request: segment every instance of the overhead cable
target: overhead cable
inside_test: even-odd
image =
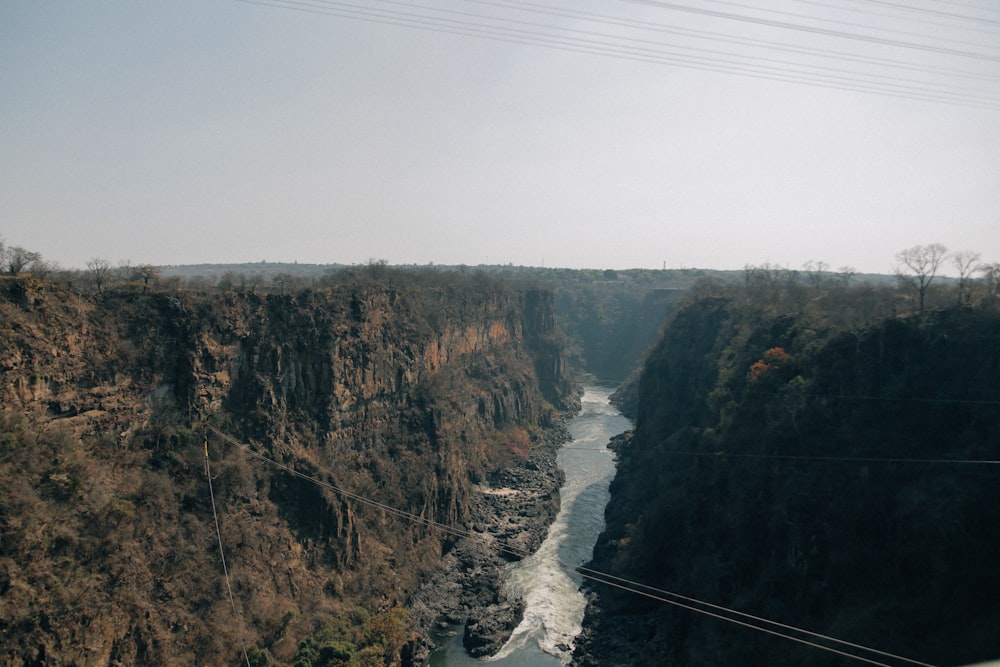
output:
[[[538,556],[551,560],[567,571],[574,570],[585,578],[704,615],[810,646],[873,665],[892,667],[888,664],[844,650],[850,648],[924,667],[934,667],[929,664],[858,644],[746,613],[695,598],[674,593],[624,578],[583,566],[571,567],[556,556]],[[408,521],[438,528],[454,536],[470,538],[477,537],[473,532],[441,523],[427,518],[351,492],[313,476],[300,472],[261,453],[214,427],[206,424],[206,429],[262,462],[276,467],[307,481],[336,492],[344,497],[381,509]],[[496,541],[491,547],[501,553],[507,553],[523,559],[531,554],[527,550]],[[783,631],[796,632],[817,639],[821,639],[845,647],[840,649],[824,645]]]
[[[793,23],[697,7],[687,6],[661,0],[623,0],[631,3],[656,7],[676,11],[761,25],[771,27],[805,32],[846,39],[868,42],[875,44],[930,52],[990,62],[1000,62],[1000,55],[989,54],[961,49],[955,49],[923,43],[891,39],[876,36]]]
[[[1000,109],[1000,98],[988,90],[943,84],[914,82],[886,76],[805,64],[793,66],[777,61],[751,56],[753,63],[747,63],[744,55],[673,45],[667,48],[695,51],[694,55],[665,50],[660,43],[602,34],[596,39],[573,36],[570,31],[562,30],[564,34],[545,32],[560,29],[541,25],[542,31],[408,12],[379,9],[374,10],[349,3],[296,0],[237,0],[244,3],[333,16],[444,33],[463,35],[579,53],[584,53],[657,64],[663,64],[769,80],[963,106]],[[511,19],[475,15],[480,19],[513,23]],[[696,52],[706,52],[713,55],[703,55]]]
[[[206,436],[204,441],[205,469],[209,489],[214,522],[227,592],[234,616],[240,625],[240,639],[243,657],[248,667],[251,667],[242,628],[243,626],[242,617],[238,611],[233,593],[224,551],[223,544],[216,506],[209,457],[208,441]]]
[[[547,15],[586,21],[600,25],[622,27],[638,30],[662,33],[714,42],[721,42],[780,52],[819,57],[835,61],[847,61],[932,74],[946,74],[951,77],[969,78],[985,81],[1000,81],[1000,74],[991,74],[935,65],[915,63],[869,55],[858,54],[806,45],[798,45],[785,41],[775,41],[679,26],[656,22],[632,19],[571,9],[567,9],[521,0],[465,0],[477,4],[534,12]]]

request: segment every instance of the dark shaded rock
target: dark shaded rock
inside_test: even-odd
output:
[[[464,632],[463,645],[472,657],[486,657],[494,654],[505,644],[514,629],[520,622],[523,616],[525,606],[523,600],[513,602],[502,602],[488,607],[482,610],[480,615],[467,619]]]

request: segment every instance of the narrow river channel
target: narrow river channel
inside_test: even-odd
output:
[[[566,481],[561,490],[561,507],[546,539],[535,554],[509,566],[506,578],[507,593],[512,598],[523,597],[526,602],[524,618],[505,647],[493,658],[478,660],[469,657],[462,648],[461,636],[451,637],[431,658],[431,667],[456,667],[489,664],[506,667],[556,667],[569,661],[572,643],[579,631],[586,601],[579,590],[582,580],[573,568],[590,560],[595,542],[604,525],[604,509],[608,501],[608,486],[614,474],[613,453],[606,447],[612,437],[630,428],[632,424],[607,402],[613,388],[585,384],[581,412],[567,424],[572,438],[558,453],[558,463],[565,473]]]

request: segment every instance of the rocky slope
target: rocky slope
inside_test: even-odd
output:
[[[456,538],[438,524],[475,532],[487,488],[507,469],[524,467],[558,427],[560,411],[572,408],[574,397],[556,333],[551,294],[536,290],[513,290],[487,280],[406,280],[392,275],[287,295],[117,292],[92,301],[29,278],[6,278],[0,286],[0,400],[3,404],[0,463],[0,665],[238,664],[244,646],[255,664],[407,664],[419,662],[419,642],[411,618],[400,610],[456,546]],[[531,548],[559,499],[540,489],[535,522],[504,527],[503,538]],[[220,527],[237,610],[234,614],[224,586],[204,466],[206,437]],[[341,488],[421,517],[418,523],[334,492]],[[288,467],[282,469],[247,454],[247,448]],[[324,482],[321,487],[289,469]],[[439,612],[423,610],[422,623]],[[218,438],[205,424],[232,438]]]

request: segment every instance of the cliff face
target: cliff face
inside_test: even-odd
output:
[[[640,366],[648,349],[656,340],[661,332],[664,320],[676,307],[686,293],[686,289],[666,287],[616,280],[569,281],[557,282],[556,301],[560,315],[560,321],[582,366],[590,373],[603,380],[619,382]]]
[[[53,660],[91,664],[226,664],[241,660],[241,641],[262,664],[306,659],[302,642],[318,636],[360,659],[404,662],[409,635],[396,612],[452,542],[448,536],[423,524],[409,522],[264,463],[214,435],[208,442],[223,541],[240,615],[233,615],[222,580],[204,468],[204,423],[299,472],[434,522],[462,526],[467,520],[474,483],[527,454],[573,397],[554,331],[551,294],[512,291],[486,281],[437,284],[369,281],[291,295],[219,294],[118,294],[93,303],[44,284],[12,278],[0,286],[0,399],[4,407],[0,479],[0,630],[4,665],[52,664]]]
[[[730,298],[697,300],[676,315],[647,362],[640,381],[637,428],[624,446],[607,513],[608,527],[596,549],[593,567],[669,591],[933,664],[964,664],[1000,657],[998,599],[1000,580],[991,560],[1000,548],[1000,528],[994,518],[1000,495],[996,465],[931,461],[998,460],[1000,437],[1000,317],[996,312],[959,309],[906,319],[889,319],[852,331],[830,326],[822,312],[764,313]],[[669,665],[765,664],[774,665],[840,665],[843,657],[614,590],[596,587],[597,600],[588,612],[588,633],[578,664],[629,664],[631,660]]]

